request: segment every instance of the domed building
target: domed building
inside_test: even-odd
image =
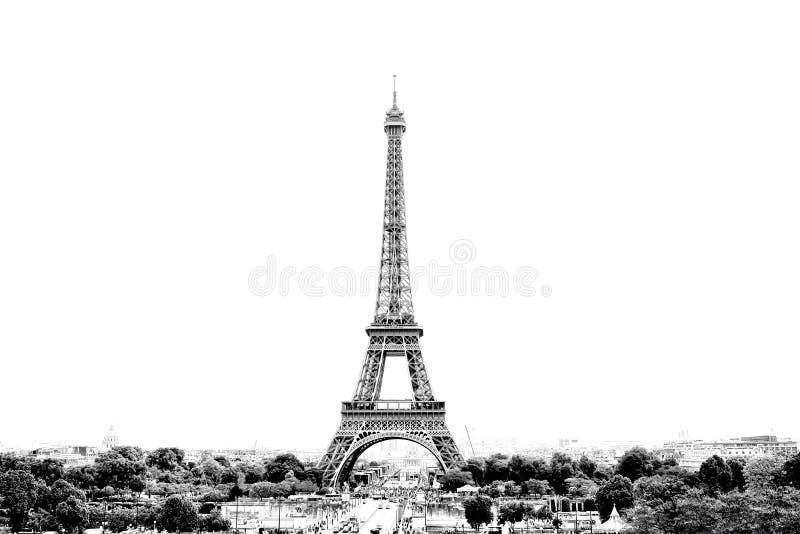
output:
[[[101,448],[103,450],[109,450],[119,445],[119,439],[117,434],[114,429],[112,424],[104,437],[102,441]]]

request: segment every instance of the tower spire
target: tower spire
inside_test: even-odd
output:
[[[388,140],[382,248],[380,266],[378,291],[374,324],[379,325],[415,325],[411,293],[410,273],[407,246],[402,154],[402,136],[406,128],[403,113],[396,105],[396,87],[393,93],[393,107],[386,112],[384,127]]]
[[[394,74],[393,77],[393,109],[397,109],[397,102],[396,81],[396,74]]]

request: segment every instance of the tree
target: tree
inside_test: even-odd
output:
[[[619,510],[627,509],[634,504],[633,487],[630,479],[619,474],[613,476],[604,484],[598,490],[595,497],[595,501],[602,519],[608,518],[614,506]]]
[[[592,478],[599,484],[609,480],[614,473],[612,468],[604,464],[602,464],[597,466],[597,467]]]
[[[547,478],[547,464],[540,458],[534,458],[526,456],[517,455],[513,455],[508,463],[510,479],[519,484],[531,479],[542,479]]]
[[[548,481],[546,480],[540,480],[532,479],[525,482],[523,486],[528,493],[535,496],[540,496],[550,494],[553,492]]]
[[[679,479],[690,488],[700,488],[703,484],[697,473],[689,471],[687,469],[679,467],[669,467],[658,470],[658,474],[662,476],[671,476]]]
[[[498,523],[515,523],[520,522],[534,515],[534,508],[530,504],[518,501],[514,501],[500,505],[498,509]]]
[[[0,474],[0,507],[5,509],[12,532],[19,532],[28,518],[29,512],[36,502],[38,493],[35,478],[28,471],[18,470],[12,470],[5,473]]]
[[[242,496],[244,492],[237,482],[230,490],[229,493],[229,500],[235,500]]]
[[[50,486],[56,481],[62,478],[64,474],[64,469],[63,464],[60,460],[48,459],[33,462],[30,467],[31,474],[35,477],[44,481],[46,485]]]
[[[220,477],[220,483],[238,483],[239,472],[232,467],[227,467],[222,470]]]
[[[305,468],[305,473],[308,480],[309,480],[319,487],[322,486],[322,479],[323,471],[317,467],[313,466]]]
[[[58,531],[61,527],[61,526],[56,517],[51,513],[42,509],[31,512],[28,521],[29,528],[35,528],[37,532]]]
[[[228,500],[228,493],[224,493],[215,489],[207,492],[200,498],[200,502],[224,502]],[[252,486],[251,489],[252,492]]]
[[[201,502],[198,507],[198,511],[200,515],[208,514],[215,510],[218,506],[213,502]]]
[[[265,472],[264,468],[260,465],[246,464],[240,467],[244,473],[244,482],[247,484],[253,484],[259,482],[263,479]]]
[[[625,452],[619,460],[615,470],[616,474],[626,477],[632,482],[643,476],[651,476],[655,474],[655,470],[661,466],[660,462],[648,451],[641,447],[635,447]]]
[[[111,532],[121,532],[128,529],[128,526],[133,524],[136,519],[135,511],[126,508],[118,507],[113,509],[106,515],[107,527]]]
[[[314,493],[318,491],[319,487],[310,480],[304,480],[293,483],[292,488],[294,493],[302,493],[306,494],[310,493]]]
[[[53,513],[59,503],[66,501],[69,497],[73,497],[82,502],[86,500],[85,493],[77,488],[66,480],[61,479],[56,481],[49,489],[49,493],[46,505],[48,510]]]
[[[720,518],[719,513],[719,501],[711,497],[704,494],[699,489],[692,489],[686,497],[679,499],[676,504],[675,518],[674,525],[677,532],[692,534],[704,534],[708,532],[712,526],[717,524]]]
[[[484,482],[503,481],[508,480],[510,471],[509,468],[509,457],[504,454],[496,453],[485,460],[485,478]]]
[[[288,453],[278,455],[272,460],[266,463],[265,467],[267,480],[271,482],[280,482],[285,480],[287,473],[291,471],[298,480],[303,480],[306,478],[304,465],[299,461],[295,455]]]
[[[470,485],[474,484],[473,478],[471,472],[464,471],[450,470],[443,475],[439,480],[443,491],[448,492],[455,492],[457,489],[466,485]]]
[[[551,457],[550,464],[549,475],[548,479],[556,494],[567,494],[567,489],[566,480],[575,476],[575,464],[569,456],[563,453],[557,452]]]
[[[250,486],[250,496],[260,498],[269,498],[271,495],[271,489],[272,483],[268,482],[258,482]]]
[[[699,477],[707,487],[712,494],[716,494],[729,491],[732,486],[732,473],[728,464],[719,456],[715,454],[702,463],[699,470]]]
[[[285,482],[279,483],[262,482],[251,485],[250,489],[250,496],[261,498],[286,497],[292,493],[291,485]]]
[[[146,480],[144,476],[133,476],[128,482],[127,488],[135,493],[140,493],[145,490],[146,486]]]
[[[223,518],[218,510],[214,510],[209,514],[202,516],[200,523],[201,530],[208,532],[225,532],[229,530],[231,526],[230,520]]]
[[[589,479],[581,477],[574,477],[564,480],[567,487],[567,494],[572,498],[581,498],[594,497],[598,489],[598,485],[593,481]]]
[[[674,503],[679,498],[687,494],[689,487],[681,480],[678,477],[670,475],[657,475],[650,477],[643,477],[637,480],[633,485],[633,494],[637,502],[652,507],[656,507],[665,503]]]
[[[722,494],[717,498],[709,495],[698,489],[690,489],[683,495],[677,496],[674,501],[654,502],[638,502],[634,513],[633,532],[637,533],[726,534],[758,533],[785,534],[800,532],[800,492],[791,488],[782,487],[768,488],[757,491],[731,492]]]
[[[64,479],[79,488],[91,493],[97,490],[97,474],[95,466],[83,466],[81,467],[72,467],[67,469],[64,473]]]
[[[185,532],[194,530],[197,526],[199,521],[199,515],[193,502],[186,498],[174,495],[167,498],[162,507],[158,515],[158,522],[162,529],[172,532]]]
[[[223,472],[223,468],[216,460],[210,459],[205,459],[199,466],[195,467],[192,471],[196,476],[198,478],[206,481],[212,485],[215,485],[219,483]]]
[[[185,456],[185,452],[183,450],[176,447],[166,447],[162,448],[158,448],[152,451],[147,455],[146,462],[147,466],[156,467],[164,471],[172,471],[181,465]]]
[[[800,452],[787,460],[782,467],[782,479],[785,484],[800,489]]]
[[[783,464],[778,458],[770,457],[762,457],[748,462],[744,469],[745,487],[748,491],[765,493],[767,490],[772,489],[780,484]]]
[[[25,471],[30,471],[30,466],[31,458],[27,457],[21,457],[8,453],[0,453],[0,474],[10,471],[18,470]]]
[[[745,486],[744,469],[746,462],[743,458],[735,458],[727,458],[726,462],[731,471],[731,489],[743,490]]]
[[[143,452],[137,447],[116,447],[109,451],[100,453],[95,462],[95,467],[97,475],[96,482],[98,487],[111,486],[118,489],[128,488],[137,491],[133,488],[144,488],[144,477],[146,473],[146,466],[143,460]]]
[[[503,494],[508,497],[515,497],[521,494],[521,486],[510,480],[503,483]]]
[[[578,462],[578,468],[586,477],[591,478],[593,477],[597,468],[597,464],[586,456],[582,455]]]
[[[491,498],[497,498],[504,495],[505,489],[505,484],[497,479],[489,485],[484,487],[480,492],[487,494]]]
[[[55,516],[64,529],[69,532],[75,532],[87,525],[89,516],[88,509],[85,503],[74,496],[69,496],[65,501],[58,504],[55,511]]]
[[[461,469],[470,473],[471,473],[474,481],[478,486],[484,485],[485,477],[485,459],[480,457],[467,459],[467,464]]]
[[[464,500],[463,504],[464,508],[466,521],[477,531],[482,524],[491,522],[492,518],[491,507],[492,509],[492,500],[485,496],[479,495],[474,497],[470,497]]]
[[[144,453],[140,447],[134,446],[116,446],[111,450],[115,452],[124,458],[132,462],[144,462]]]

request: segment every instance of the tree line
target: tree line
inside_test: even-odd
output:
[[[205,458],[198,462],[186,461],[184,451],[173,446],[146,452],[137,447],[121,446],[99,454],[94,464],[77,467],[65,467],[61,461],[0,454],[0,526],[5,524],[15,533],[25,528],[39,531],[63,529],[74,534],[89,526],[97,527],[105,521],[108,531],[120,532],[131,526],[155,527],[169,531],[183,530],[222,531],[229,528],[228,522],[219,515],[217,503],[228,502],[245,495],[257,498],[284,497],[297,493],[318,492],[321,474],[316,467],[306,467],[294,454],[282,454],[259,463],[245,462],[221,456]],[[142,495],[149,497],[144,503],[140,502]]]
[[[505,497],[498,506],[499,521],[512,523],[530,519],[542,519],[552,515],[549,509],[533,506],[527,499],[558,495],[583,501],[585,510],[598,510],[602,520],[607,519],[614,505],[631,524],[633,533],[730,534],[747,532],[800,533],[800,453],[786,460],[770,457],[753,459],[709,457],[696,473],[680,467],[673,459],[661,461],[651,452],[638,446],[624,453],[613,468],[599,465],[584,456],[577,461],[562,453],[556,453],[548,460],[518,455],[495,454],[487,458],[471,458],[461,470],[448,471],[440,480],[444,491],[453,491],[467,483],[480,486],[479,495],[464,501],[466,519],[475,528],[492,520],[491,507],[496,498]]]

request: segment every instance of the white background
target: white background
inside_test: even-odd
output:
[[[351,396],[368,342],[362,328],[371,320],[375,295],[308,297],[294,285],[288,295],[255,296],[248,288],[249,272],[273,255],[279,267],[350,267],[355,273],[376,265],[379,252],[385,158],[384,112],[391,102],[391,75],[398,74],[398,98],[408,123],[404,147],[411,263],[447,262],[452,241],[469,238],[478,252],[471,266],[536,267],[553,296],[433,295],[424,285],[415,294],[416,317],[426,330],[422,348],[436,395],[447,402],[450,427],[460,442],[468,423],[474,441],[514,437],[519,444],[571,438],[664,440],[687,428],[694,438],[775,432],[800,438],[796,390],[800,288],[798,184],[800,133],[800,6],[795,2],[304,3],[194,2],[4,2],[0,9],[0,440],[7,448],[45,441],[97,443],[112,422],[125,443],[154,446],[324,448],[339,421],[339,402]]]

